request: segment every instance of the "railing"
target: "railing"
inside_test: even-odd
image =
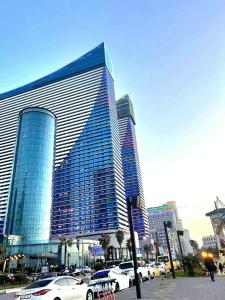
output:
[[[115,279],[111,279],[107,280],[99,280],[98,282],[91,284],[88,285],[92,290],[97,297],[98,300],[100,300],[102,295],[104,300],[116,300],[114,290],[116,287],[116,283]]]

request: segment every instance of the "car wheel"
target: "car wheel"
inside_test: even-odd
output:
[[[61,300],[61,299],[57,297],[58,298],[54,298],[54,300]]]
[[[139,277],[139,282],[142,283],[143,281],[142,274],[140,272]]]
[[[86,300],[93,300],[94,298],[93,299],[93,294],[91,290],[88,290],[86,297]]]
[[[115,292],[118,292],[120,289],[119,283],[117,281],[115,288]]]

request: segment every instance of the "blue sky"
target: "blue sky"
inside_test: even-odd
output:
[[[130,93],[135,109],[137,122],[136,126],[146,201],[147,206],[158,205],[168,200],[176,200],[185,227],[191,228],[191,235],[197,239],[211,231],[209,221],[204,217],[204,213],[212,209],[216,195],[225,201],[225,147],[224,143],[225,133],[225,37],[225,4],[224,0],[207,1],[183,0],[121,1],[93,0],[85,1],[63,0],[15,1],[11,0],[1,3],[0,16],[1,45],[0,50],[0,92],[6,91],[41,77],[72,61],[104,41],[108,47],[113,61],[116,93],[118,97],[126,93]]]

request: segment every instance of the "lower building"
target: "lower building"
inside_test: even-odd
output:
[[[182,223],[178,216],[178,210],[177,212],[176,202],[170,201],[160,206],[148,208],[148,214],[150,230],[152,238],[157,242],[160,252],[168,252],[166,237],[164,227],[164,221],[171,223],[171,228],[168,229],[169,239],[170,239],[171,249],[173,253],[180,253],[180,251],[177,233],[178,230],[182,230]]]
[[[190,241],[191,240],[189,230],[185,229],[183,229],[183,236],[181,242],[182,240],[182,244],[183,250],[184,255],[193,254],[194,254],[193,249],[191,246]]]
[[[208,235],[210,236],[206,236],[202,237],[203,248],[207,249],[210,248],[215,249],[217,248],[216,239],[214,235]]]

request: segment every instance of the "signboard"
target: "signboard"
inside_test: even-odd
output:
[[[221,250],[225,251],[225,209],[219,209],[217,212],[216,210],[212,213],[210,213],[210,217],[212,225],[217,242],[218,249]]]

